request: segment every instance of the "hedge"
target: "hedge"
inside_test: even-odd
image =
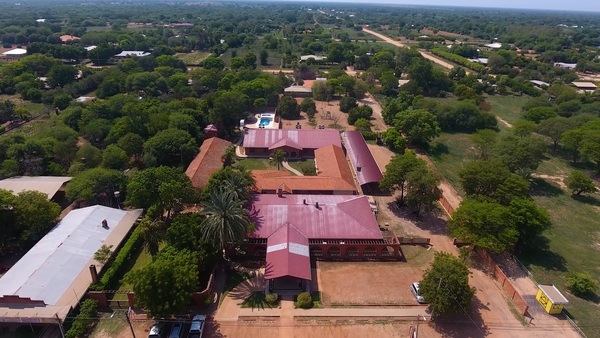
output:
[[[451,53],[443,48],[437,47],[432,49],[431,48],[431,52],[436,55],[444,58],[455,63],[471,69],[475,71],[479,72],[487,68],[482,64],[469,61],[468,59],[459,55]]]
[[[98,291],[103,290],[109,290],[115,288],[126,271],[125,270],[129,265],[133,254],[137,253],[141,247],[143,241],[140,235],[140,227],[136,227],[126,242],[119,251],[116,257],[110,266],[102,276],[99,282],[90,286],[90,289]]]
[[[378,135],[376,132],[368,131],[362,131],[361,133],[364,139],[367,140],[376,140]]]
[[[97,313],[97,302],[92,299],[87,299],[81,303],[80,311],[73,321],[71,326],[64,336],[67,338],[74,338],[83,337],[87,332],[90,327],[90,325],[96,317]]]

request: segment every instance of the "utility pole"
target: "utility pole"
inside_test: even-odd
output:
[[[129,313],[131,309],[131,307],[129,307],[127,311],[125,313],[126,318],[132,333],[132,337],[135,338],[136,338],[135,332],[132,326],[131,321],[129,315]]]

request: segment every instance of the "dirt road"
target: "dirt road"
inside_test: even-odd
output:
[[[425,58],[447,69],[451,69],[456,66],[445,60],[423,50],[419,50],[420,54]],[[363,32],[368,33],[377,37],[388,43],[398,47],[407,47],[406,45],[398,41],[386,36],[371,30],[367,28],[363,27]],[[470,74],[470,71],[466,70],[467,74]]]

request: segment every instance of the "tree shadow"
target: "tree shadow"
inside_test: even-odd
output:
[[[572,195],[571,197],[575,200],[582,203],[588,204],[594,206],[600,206],[600,200],[592,196],[586,195]]]
[[[556,196],[563,195],[564,191],[559,187],[541,178],[533,178],[531,188],[531,196]]]
[[[530,246],[522,249],[516,256],[526,265],[533,265],[541,267],[548,270],[566,272],[567,270],[566,261],[563,256],[550,250],[549,245],[550,240],[542,236],[537,236]]]
[[[481,302],[475,295],[471,301],[470,308],[464,313],[460,314],[446,315],[433,318],[430,325],[443,337],[468,337],[477,338],[489,336],[489,329],[487,325],[485,325],[481,312],[484,311],[490,311],[489,307]]]
[[[439,142],[436,142],[427,149],[427,155],[432,156],[430,157],[435,157],[439,158],[441,155],[445,154],[449,154],[449,149],[447,145],[443,143]]]
[[[217,321],[209,319],[206,322],[206,329],[204,333],[204,336],[208,337],[217,338],[224,338],[225,336],[220,331],[220,325]]]
[[[248,297],[242,302],[242,307],[248,307],[253,309],[257,309],[272,308],[272,307],[266,300],[266,296],[264,292],[260,291],[255,291]]]
[[[449,230],[447,226],[447,221],[443,217],[442,211],[435,209],[429,212],[422,214],[417,214],[410,210],[405,206],[399,206],[397,201],[392,201],[387,204],[389,209],[395,216],[412,222],[421,229],[436,235],[449,235]]]

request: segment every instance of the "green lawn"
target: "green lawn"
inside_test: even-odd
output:
[[[315,163],[314,159],[305,159],[307,160],[297,161],[290,161],[288,162],[291,167],[303,173],[307,170],[315,170]]]
[[[198,65],[205,59],[212,54],[209,53],[197,52],[193,53],[178,53],[174,56],[180,59],[187,65]]]
[[[441,136],[434,140],[434,144],[428,154],[429,157],[436,167],[439,173],[451,183],[458,192],[462,194],[462,189],[460,183],[459,173],[465,163],[476,160],[477,152],[468,134],[449,134],[443,133]]]
[[[521,109],[527,101],[531,99],[530,97],[526,96],[507,96],[496,95],[485,98],[491,104],[492,108],[490,113],[494,114],[511,124],[512,124],[518,120],[522,117],[522,113]],[[501,123],[498,124],[502,127]]]
[[[152,257],[148,251],[144,248],[140,251],[140,252],[135,261],[131,269],[127,270],[128,271],[135,271],[140,269],[146,266],[152,262]],[[132,286],[126,282],[122,281],[122,282],[118,289],[120,291],[130,291],[132,290]]]
[[[268,158],[242,158],[236,160],[236,164],[242,165],[245,169],[250,170],[262,170],[277,169],[277,166],[272,164]]]

